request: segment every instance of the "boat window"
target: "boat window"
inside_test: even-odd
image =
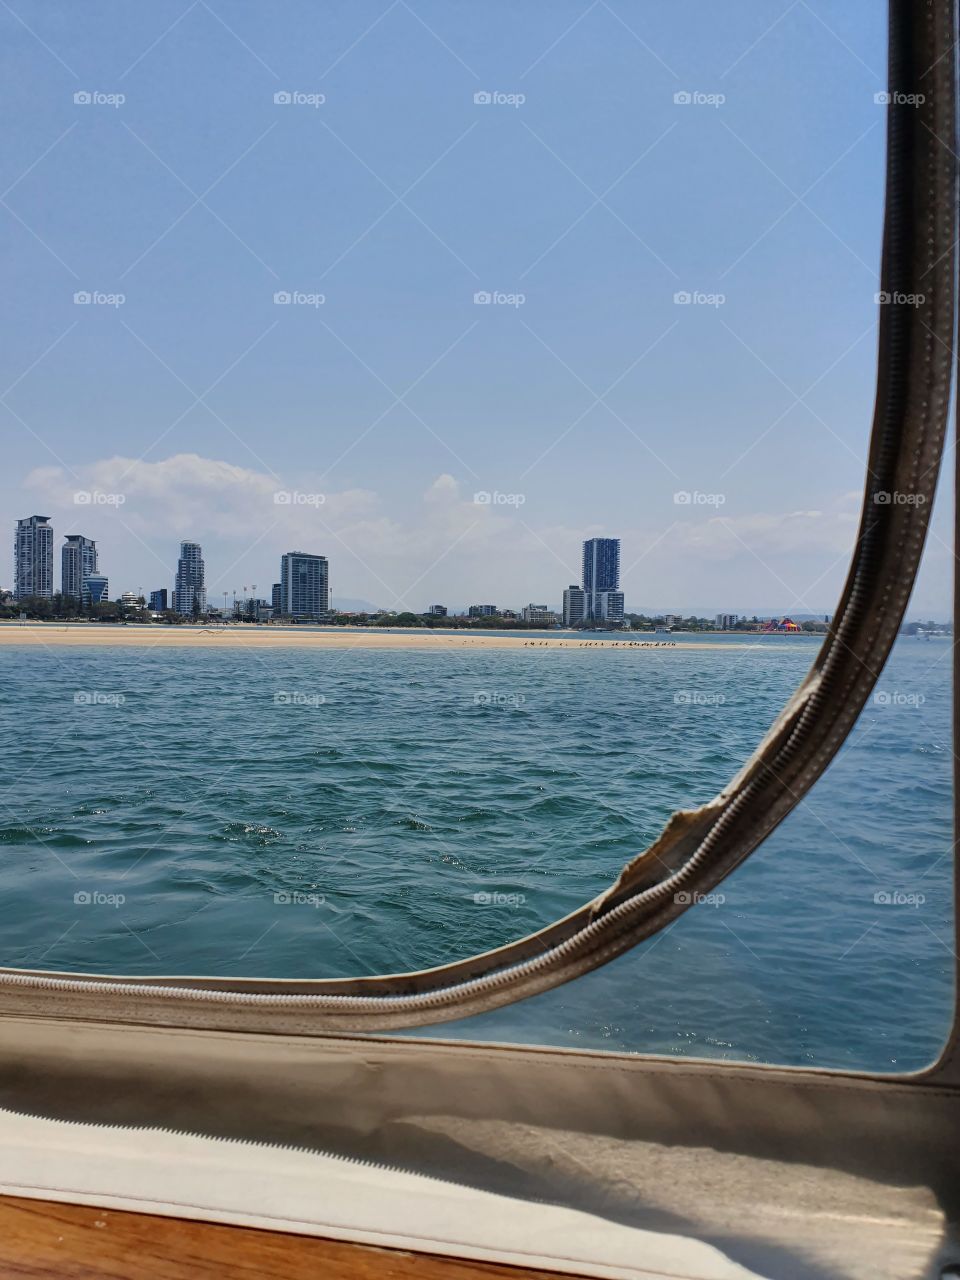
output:
[[[951,703],[952,485],[936,481],[946,376],[900,389],[904,348],[926,343],[929,367],[950,362],[950,128],[936,125],[952,87],[940,56],[889,73],[884,5],[757,2],[734,9],[577,1],[482,8],[429,1],[228,6],[158,4],[133,13],[104,0],[79,12],[23,0],[6,10],[3,97],[18,126],[0,145],[11,275],[3,325],[4,509],[13,540],[0,579],[0,900],[4,970],[180,982],[187,978],[307,983],[453,967],[451,984],[490,976],[470,958],[575,920],[504,957],[502,973],[558,946],[584,947],[581,978],[508,1007],[405,1032],[905,1072],[931,1062],[947,1035],[954,980]],[[888,153],[929,176],[931,229],[883,220]],[[777,723],[761,766],[618,879],[676,812],[711,805]],[[851,733],[841,714],[801,777],[789,762],[839,709],[863,704]],[[870,585],[908,583],[929,515],[925,557],[903,616]],[[606,911],[623,920],[602,968],[591,930]],[[917,269],[906,242],[914,232],[931,257]],[[929,420],[899,431],[922,400]]]

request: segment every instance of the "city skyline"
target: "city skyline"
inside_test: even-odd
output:
[[[300,551],[285,552],[280,559],[280,581],[271,583],[269,596],[244,596],[248,586],[223,591],[224,609],[207,599],[204,551],[198,542],[182,540],[173,588],[124,589],[115,598],[129,604],[142,598],[154,612],[174,611],[182,616],[227,612],[227,598],[232,596],[232,611],[255,609],[259,620],[281,616],[307,621],[318,620],[331,613],[395,612],[373,602],[334,598],[330,589],[329,561],[325,555]],[[589,623],[618,626],[626,613],[661,618],[669,622],[687,617],[709,620],[709,611],[624,607],[623,593],[619,591],[620,538],[591,538],[582,542],[582,583],[562,589],[560,607],[550,604],[431,603],[407,610],[422,616],[479,618],[500,616],[540,624],[553,620],[575,627]],[[99,553],[95,541],[77,533],[63,535],[60,594],[77,600],[84,608],[109,601],[107,576],[98,572]],[[14,544],[14,581],[32,581],[36,556],[52,565],[55,530],[48,516],[35,515],[17,520]],[[784,609],[753,609],[738,613],[716,613],[716,626],[734,625],[738,618],[790,616]],[[52,576],[41,592],[13,592],[14,598],[52,598],[57,592]],[[827,619],[827,613],[794,611],[799,619]]]
[[[20,126],[2,154],[15,264],[0,352],[6,432],[0,522],[37,510],[102,545],[112,582],[133,588],[173,582],[176,544],[190,538],[206,548],[210,599],[245,582],[275,582],[278,558],[292,547],[320,548],[338,560],[337,589],[388,608],[439,601],[540,600],[546,583],[578,583],[582,541],[618,533],[625,547],[620,581],[627,607],[819,613],[835,607],[855,535],[875,385],[884,135],[885,15],[864,0],[838,8],[827,27],[803,4],[775,16],[698,7],[692,25],[675,6],[646,14],[642,45],[605,6],[517,6],[496,42],[461,9],[426,0],[419,20],[400,5],[374,20],[335,0],[330,24],[295,0],[280,25],[247,6],[231,32],[199,7],[182,16],[163,1],[123,25],[97,0],[83,11],[53,0],[26,29],[7,13],[9,92]],[[951,594],[950,489],[943,484],[916,598],[921,611],[944,611]],[[74,101],[86,79],[126,92],[116,108]],[[474,100],[489,77],[524,94],[515,108]],[[274,102],[288,78],[323,94],[316,108]],[[684,91],[700,86],[715,105],[697,105]],[[824,78],[831,93],[806,93]]]

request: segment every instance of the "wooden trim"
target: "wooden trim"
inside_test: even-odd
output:
[[[402,1280],[564,1280],[559,1273],[357,1245],[313,1237],[26,1198],[0,1197],[0,1277],[40,1280],[120,1280],[223,1280],[224,1276],[258,1280]]]

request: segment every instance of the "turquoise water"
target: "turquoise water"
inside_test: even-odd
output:
[[[3,785],[0,794],[1,965],[119,973],[328,976],[423,967],[466,955],[544,925],[594,895],[656,834],[672,809],[708,800],[740,765],[813,659],[815,640],[765,638],[755,645],[690,649],[678,635],[675,650],[534,646],[506,651],[249,650],[234,652],[125,648],[0,648]],[[694,908],[662,936],[568,988],[431,1034],[891,1070],[917,1069],[934,1058],[946,1034],[952,997],[950,642],[901,640],[848,745],[810,797],[723,888],[725,902]]]

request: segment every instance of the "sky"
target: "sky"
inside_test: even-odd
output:
[[[727,5],[639,0],[327,0],[157,0],[137,7],[120,0],[14,0],[0,7],[5,131],[0,150],[0,244],[7,285],[0,346],[0,522],[39,512],[52,516],[58,546],[67,532],[96,537],[112,592],[171,587],[181,538],[203,544],[211,604],[226,593],[269,595],[284,550],[327,555],[334,603],[422,609],[431,603],[559,604],[563,587],[578,580],[583,538],[620,536],[626,607],[653,612],[832,612],[855,536],[874,391],[883,173],[886,7],[875,0],[739,0]],[[946,618],[950,601],[950,515],[943,492],[911,613]],[[12,586],[12,557],[0,563],[0,585]]]

